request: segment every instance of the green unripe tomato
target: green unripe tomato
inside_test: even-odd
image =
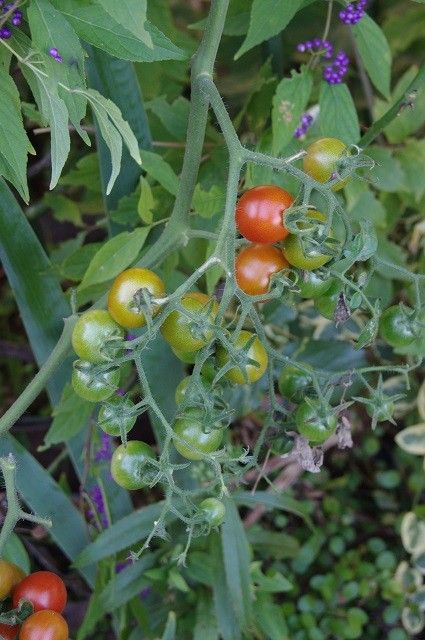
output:
[[[124,329],[117,324],[106,310],[98,309],[93,309],[82,314],[77,321],[72,334],[72,345],[75,352],[81,360],[97,364],[111,360],[114,354],[112,350],[113,342],[123,340],[125,334]],[[108,346],[111,351],[108,355]]]
[[[177,451],[184,457],[190,460],[199,460],[203,459],[203,454],[211,453],[215,451],[220,447],[224,433],[222,428],[213,428],[210,432],[205,432],[203,426],[203,411],[193,408],[187,411],[183,416],[176,419],[173,428],[175,435],[182,439],[182,443],[174,438],[174,445]]]
[[[228,370],[225,375],[227,379],[236,384],[253,383],[260,379],[266,371],[268,363],[268,355],[263,345],[257,336],[256,336],[247,353],[244,349],[245,345],[249,342],[254,334],[248,331],[241,331],[236,339],[235,346],[240,353],[242,363]],[[227,349],[220,345],[217,350],[217,360],[220,367],[222,367],[229,362],[229,354]],[[259,364],[257,365],[243,362],[249,358]]]
[[[366,410],[369,416],[373,417],[374,414],[377,422],[381,422],[389,420],[392,416],[394,412],[395,406],[394,402],[390,400],[384,400],[378,409],[374,411],[374,407],[367,405]]]
[[[218,311],[218,304],[202,293],[193,292],[185,295],[181,300],[181,304],[191,315],[196,317],[194,319],[177,310],[170,313],[165,319],[160,329],[163,336],[173,349],[175,353],[181,354],[185,353],[196,352],[210,342],[214,335],[211,326],[214,322]]]
[[[127,445],[121,444],[114,452],[111,461],[111,473],[113,478],[118,485],[128,490],[135,490],[143,488],[147,483],[146,473],[150,466],[147,462],[147,459],[155,459],[155,454],[151,447],[142,441],[134,440],[127,442]]]
[[[347,147],[345,143],[338,139],[334,138],[321,138],[312,143],[307,149],[303,161],[303,165],[304,171],[314,179],[322,183],[328,182],[332,177],[335,172],[339,173],[339,166],[342,158],[347,155]],[[345,178],[334,185],[331,190],[336,191],[344,187],[349,178]]]
[[[80,360],[74,361],[72,376],[72,385],[75,393],[86,400],[93,402],[97,402],[105,400],[111,396],[118,387],[120,379],[120,372],[118,368],[111,369],[107,371],[101,372],[91,363]]]
[[[332,284],[332,279],[328,278],[324,279],[313,271],[307,271],[303,270],[297,282],[297,285],[301,291],[299,293],[300,297],[309,299],[319,297],[326,293]]]
[[[191,379],[191,376],[187,376],[182,379],[176,388],[175,393],[175,398],[176,404],[180,405],[185,401],[187,389]],[[196,388],[193,388],[191,391],[189,401],[195,399],[202,402],[202,397]],[[207,383],[201,377],[200,381],[203,386],[207,389]]]
[[[119,436],[123,433],[128,433],[133,427],[136,421],[137,417],[134,413],[134,403],[127,397],[113,396],[108,399],[106,403],[101,406],[98,416],[98,425],[104,432],[115,437]]]
[[[334,280],[331,284],[327,291],[322,295],[314,300],[314,304],[318,312],[324,317],[332,321],[334,317],[340,295],[343,289],[342,285],[338,281]]]
[[[319,400],[310,400],[308,404],[306,401],[300,404],[295,414],[295,421],[299,433],[310,441],[316,444],[320,444],[330,437],[335,432],[337,425],[337,416],[331,411],[330,407],[327,409],[322,406]]]
[[[216,527],[222,524],[224,520],[225,516],[225,507],[223,503],[219,500],[213,497],[205,499],[199,504],[199,508],[204,516],[205,521],[212,527]]]
[[[319,248],[308,244],[308,237],[304,235],[305,241],[303,244],[300,236],[295,234],[289,234],[283,242],[282,247],[283,253],[286,259],[291,265],[304,270],[313,270],[318,268],[330,261],[332,256],[322,252]],[[322,222],[326,222],[326,216],[322,213],[318,211],[310,211],[307,216],[313,220],[318,220]],[[302,224],[301,227],[306,227],[306,224]],[[322,234],[323,240],[326,237]],[[333,235],[331,233],[329,237]]]
[[[306,389],[312,384],[311,376],[300,369],[293,365],[288,365],[283,368],[278,381],[278,387],[281,394],[285,399],[291,400],[294,402],[301,402],[305,394]]]
[[[396,348],[406,346],[412,343],[416,336],[414,322],[408,314],[411,309],[406,310],[398,305],[393,305],[385,310],[382,314],[380,319],[379,330],[380,336],[391,346]]]
[[[186,364],[194,364],[196,360],[197,352],[198,351],[188,352],[184,351],[180,351],[171,347],[172,350],[176,357],[180,360]]]

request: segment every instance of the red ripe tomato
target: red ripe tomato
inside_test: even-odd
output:
[[[19,629],[19,625],[8,625],[0,623],[0,640],[15,640],[17,636]]]
[[[260,185],[245,192],[238,201],[236,208],[236,224],[239,231],[246,239],[256,243],[269,244],[283,240],[288,234],[283,222],[284,211],[291,206],[294,201],[293,196],[278,186],[272,185]]]
[[[288,262],[285,259],[281,251],[270,245],[255,244],[243,248],[236,256],[235,265],[236,279],[239,287],[246,293],[250,295],[260,295],[266,293],[269,289],[271,276],[288,266]]]
[[[13,592],[13,607],[16,608],[21,600],[29,601],[33,606],[35,612],[43,610],[51,610],[60,613],[64,610],[67,600],[67,594],[64,582],[60,577],[53,573],[48,571],[39,571],[31,574],[22,580],[16,587]]]
[[[19,637],[20,640],[68,640],[69,636],[69,631],[67,623],[63,617],[55,611],[49,610],[43,610],[34,613],[26,619],[22,625]]]

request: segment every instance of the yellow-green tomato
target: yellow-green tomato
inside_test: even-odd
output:
[[[111,360],[114,354],[113,343],[119,341],[123,340],[125,333],[121,326],[117,324],[106,310],[98,309],[93,309],[82,314],[77,321],[72,334],[72,345],[75,352],[80,359],[96,364]]]
[[[216,301],[212,300],[204,294],[196,292],[185,294],[181,300],[182,307],[189,313],[187,314],[183,311],[176,310],[171,312],[164,321],[160,329],[163,336],[170,345],[176,354],[184,354],[196,352],[210,342],[213,337],[213,331],[211,326],[214,322],[218,311],[218,305]]]
[[[203,515],[206,522],[212,527],[216,527],[222,524],[224,520],[225,516],[225,507],[223,503],[216,498],[212,497],[204,499],[199,505],[199,508]]]
[[[147,477],[147,472],[152,469],[147,460],[155,458],[155,454],[151,447],[142,441],[134,440],[127,442],[127,445],[122,444],[115,450],[111,460],[111,473],[113,478],[118,485],[128,490],[135,490],[143,488],[149,481]]]
[[[268,362],[268,358],[266,350],[257,335],[247,351],[246,344],[252,339],[255,334],[242,330],[239,334],[236,340],[235,345],[238,355],[238,361],[235,366],[228,370],[225,375],[232,382],[236,384],[254,383],[262,377],[267,368]],[[224,366],[229,362],[230,358],[228,350],[221,345],[217,350],[217,360],[220,367]],[[249,362],[250,359],[255,362]]]
[[[340,167],[341,159],[347,155],[347,147],[345,143],[336,138],[321,138],[312,143],[307,149],[303,161],[304,171],[314,179],[322,183],[328,182],[333,177],[335,173],[340,173]],[[344,187],[349,178],[345,178],[334,185],[331,190],[336,191]]]
[[[223,437],[223,428],[212,428],[208,433],[204,429],[204,425],[203,420],[204,416],[203,411],[193,408],[187,411],[184,415],[176,419],[173,428],[175,435],[180,439],[174,438],[174,445],[177,451],[184,457],[190,460],[199,460],[203,459],[204,455],[215,451],[220,447]]]
[[[283,252],[286,259],[291,265],[307,271],[317,269],[330,261],[332,256],[323,252],[320,248],[310,243],[307,236],[303,234],[303,242],[300,235],[293,234],[289,234],[283,243]],[[307,216],[313,220],[317,220],[321,222],[326,222],[326,217],[323,213],[316,211],[310,211]],[[320,241],[320,234],[314,238]],[[322,240],[325,240],[324,235]]]

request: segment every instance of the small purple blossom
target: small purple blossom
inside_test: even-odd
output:
[[[339,18],[344,24],[351,25],[355,25],[364,17],[365,13],[365,8],[368,0],[358,0],[356,4],[352,3],[348,4],[339,14]]]
[[[12,34],[11,29],[8,28],[8,27],[4,27],[0,29],[0,39],[8,39],[10,38]]]
[[[49,55],[57,61],[62,63],[63,59],[59,52],[57,48],[53,47],[49,49]]]
[[[333,52],[333,46],[331,42],[318,38],[316,38],[311,41],[309,40],[305,42],[297,44],[297,50],[302,53],[307,51],[312,52],[323,52],[326,59],[332,58]]]
[[[108,525],[108,521],[105,507],[103,495],[99,485],[95,484],[89,491],[88,493],[95,508],[98,517],[102,526],[105,527]],[[88,514],[89,518],[94,519],[96,515],[89,509]]]
[[[20,26],[21,24],[23,15],[21,11],[19,10],[15,10],[12,17],[12,24],[15,26]]]
[[[112,439],[110,435],[106,433],[102,432],[101,437],[101,446],[98,450],[95,455],[95,462],[108,461],[111,459],[113,451],[112,450]]]
[[[294,137],[299,138],[303,137],[307,132],[313,122],[313,116],[307,112],[301,116],[300,122],[294,133]]]
[[[342,83],[343,79],[346,74],[348,70],[349,64],[349,57],[344,51],[340,51],[336,56],[333,62],[325,67],[323,72],[323,76],[324,80],[330,84],[338,84]]]

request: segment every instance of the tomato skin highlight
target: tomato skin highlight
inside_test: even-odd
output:
[[[270,244],[284,239],[289,234],[283,223],[283,213],[294,203],[294,197],[283,189],[275,185],[260,185],[247,190],[239,199],[236,208],[236,225],[242,236],[254,243]]]
[[[124,328],[129,329],[141,327],[146,324],[146,319],[143,313],[138,313],[136,309],[130,308],[133,303],[133,297],[139,290],[145,288],[155,298],[161,298],[165,296],[165,285],[159,276],[150,270],[136,267],[124,271],[116,277],[111,287],[108,298],[108,310],[113,319]],[[152,314],[154,317],[159,311],[160,307],[152,307]]]
[[[391,346],[395,348],[407,346],[415,340],[416,336],[413,323],[399,305],[393,305],[385,310],[382,314],[380,319],[379,330],[380,336]]]
[[[213,497],[204,499],[199,505],[199,508],[203,514],[207,523],[212,527],[216,527],[222,524],[224,520],[226,511],[224,505],[221,501]]]
[[[322,443],[327,439],[335,432],[337,425],[337,419],[336,415],[330,412],[325,415],[318,400],[310,400],[310,403],[304,402],[300,404],[295,414],[296,425],[299,433],[310,441],[316,444]]]
[[[178,310],[172,311],[165,319],[160,329],[162,335],[169,344],[176,355],[184,361],[191,361],[194,354],[208,343],[213,338],[213,330],[206,325],[213,324],[218,312],[218,303],[202,293],[192,292],[183,296],[181,300],[181,304],[189,313],[194,315],[196,319],[194,320]],[[205,322],[206,326],[202,334],[197,335],[194,331],[194,326],[198,322]]]
[[[184,458],[195,461],[202,460],[204,454],[211,453],[215,451],[220,447],[224,433],[222,428],[213,429],[207,433],[203,430],[203,411],[194,408],[186,411],[184,415],[176,419],[173,427],[174,433],[184,441],[180,442],[174,439],[174,447]]]
[[[250,295],[260,295],[268,292],[270,287],[270,280],[271,276],[289,266],[280,250],[271,245],[253,244],[243,248],[237,255],[235,261],[236,282],[241,290]]]
[[[347,151],[347,144],[336,138],[320,138],[307,147],[306,154],[303,159],[303,165],[304,171],[314,179],[322,183],[328,182],[337,170],[339,161]],[[349,178],[345,178],[337,183],[331,188],[334,192],[344,187]]]
[[[68,625],[64,618],[58,613],[52,610],[42,610],[36,612],[27,618],[22,625],[19,636],[19,640],[68,640],[69,636],[69,632]]]
[[[77,321],[72,334],[72,345],[75,352],[80,359],[96,364],[108,361],[112,359],[103,351],[105,344],[108,340],[123,339],[125,334],[123,328],[113,320],[108,311],[100,309],[92,309],[82,314]]]
[[[29,575],[16,586],[14,590],[12,599],[14,608],[18,607],[20,601],[25,600],[31,602],[35,612],[43,610],[51,610],[61,614],[64,609],[67,601],[67,594],[65,585],[62,579],[54,573],[47,571],[38,571]]]
[[[17,638],[18,632],[20,628],[20,625],[8,625],[1,623],[0,624],[0,640],[14,640]]]
[[[257,336],[247,352],[247,357],[257,362],[259,366],[248,364],[244,366],[244,370],[239,366],[233,367],[226,372],[225,377],[235,384],[243,384],[256,382],[263,376],[267,368],[268,362],[268,355],[263,345]],[[254,334],[248,331],[241,331],[235,343],[238,349],[243,350],[244,347]],[[220,345],[217,350],[217,360],[221,368],[229,361],[229,355],[226,348]]]
[[[113,478],[118,485],[128,490],[135,490],[140,489],[146,486],[146,471],[147,467],[146,458],[155,459],[155,454],[152,448],[144,442],[136,440],[127,441],[127,445],[121,444],[114,452],[111,461],[111,473]]]
[[[20,567],[13,563],[5,560],[0,560],[0,601],[9,596],[18,583],[20,583],[25,578],[26,574]]]
[[[93,402],[105,400],[111,396],[118,387],[120,378],[120,373],[118,367],[102,373],[94,370],[95,365],[77,359],[74,363],[71,382],[75,393],[84,399]]]

